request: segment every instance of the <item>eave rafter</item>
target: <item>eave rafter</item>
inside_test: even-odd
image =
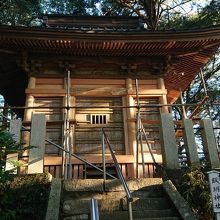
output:
[[[108,58],[121,60],[123,58],[128,60],[117,65],[117,68],[123,71],[132,71],[134,75],[141,67],[142,69],[153,68],[162,70],[165,77],[166,86],[168,90],[177,91],[180,87],[183,91],[189,84],[201,67],[205,65],[220,45],[220,29],[219,27],[193,31],[155,31],[151,32],[144,30],[140,31],[126,32],[119,31],[115,32],[101,31],[75,31],[67,29],[45,28],[30,28],[18,27],[14,28],[5,26],[0,26],[0,52],[4,54],[17,54],[19,57],[23,50],[27,52],[29,57],[39,54],[41,61],[44,57],[52,56],[78,58],[84,58],[89,57],[89,59]],[[146,61],[143,65],[136,62],[129,62],[129,58],[135,58],[140,59],[146,59],[152,64],[150,66]],[[81,68],[79,63],[73,62],[74,68]],[[160,61],[153,62],[157,58],[163,62],[161,68],[159,65]],[[97,69],[96,64],[90,62],[90,65]],[[112,64],[107,63],[111,67]],[[159,66],[159,68],[154,67]]]

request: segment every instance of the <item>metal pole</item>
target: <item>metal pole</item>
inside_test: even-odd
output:
[[[94,198],[93,197],[90,201],[90,208],[91,216],[91,220],[99,220],[99,213],[97,200]]]
[[[127,202],[128,204],[128,208],[129,220],[133,220],[132,206],[132,202],[128,201]]]
[[[157,164],[155,159],[150,145],[148,141],[147,135],[143,126],[143,123],[142,126],[142,131],[144,135],[148,148],[152,158],[154,164]]]
[[[102,135],[102,157],[103,171],[103,179],[105,182],[106,178],[106,169],[105,154],[105,138],[103,133]]]
[[[67,164],[68,172],[68,179],[71,179],[72,177],[72,157],[71,152],[72,154],[72,149],[70,137],[71,136],[70,131],[70,125],[69,120],[70,110],[69,105],[70,107],[70,70],[68,70],[67,73],[67,106],[66,110],[67,114],[67,125],[66,129],[67,135],[67,150],[69,151],[68,166]]]
[[[142,163],[143,173],[143,177],[146,178],[145,162],[144,157],[144,152],[143,139],[142,135],[143,133],[141,128],[140,133],[140,141],[141,149]]]
[[[69,177],[68,175],[69,179],[72,179],[72,160],[73,146],[73,126],[70,126],[69,137]]]
[[[66,165],[65,161],[66,159],[66,152],[64,151],[62,151],[62,176],[65,180],[65,173],[66,169],[65,171],[66,167],[65,169]],[[64,117],[63,132],[63,146],[65,150],[66,148],[66,115],[64,112]]]
[[[205,95],[205,96],[209,97],[208,96],[207,90],[204,77],[202,69],[200,69],[200,74],[199,72],[203,86],[204,91]],[[207,109],[209,117],[212,118],[211,115],[210,107],[211,106],[207,105]]]
[[[103,170],[89,162],[73,153],[72,152],[72,156],[83,162],[88,165],[98,170],[103,173]],[[45,141],[51,144],[61,150],[67,153],[69,153],[68,151],[57,144],[56,144],[51,141],[47,139],[45,139]],[[106,171],[106,175],[107,175],[112,178],[114,179],[118,179],[117,178],[107,172]]]
[[[183,98],[182,91],[180,88],[180,98],[182,106],[183,118],[186,119],[187,119],[186,110],[184,104],[183,106],[184,102],[183,104]]]
[[[138,172],[139,164],[139,143],[140,127],[140,104],[138,92],[138,81],[137,78],[135,82],[136,88],[136,94],[137,106],[137,110],[138,110],[136,119],[137,123],[136,136],[136,178],[140,177],[139,176],[139,170]]]

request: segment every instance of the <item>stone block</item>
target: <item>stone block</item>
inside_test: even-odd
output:
[[[28,172],[29,174],[38,173],[43,173],[44,167],[44,161],[45,147],[46,127],[46,119],[44,114],[35,114],[37,115],[33,115],[31,125],[31,132],[30,145],[34,147],[30,149],[29,153]]]
[[[166,169],[180,169],[178,157],[178,151],[176,143],[176,138],[175,134],[173,118],[172,114],[164,113],[162,113],[161,116],[161,124],[160,128],[161,142],[161,148],[163,160],[163,163]]]
[[[64,190],[68,191],[72,191],[72,192],[76,191],[93,192],[102,192],[104,191],[103,184],[103,180],[101,179],[76,179],[74,180],[65,180],[63,183],[64,186]]]
[[[79,215],[76,215],[68,217],[63,218],[63,220],[89,220],[89,215],[87,214],[83,214]]]
[[[61,179],[53,179],[51,184],[51,188],[49,198],[47,210],[46,216],[45,220],[58,220],[59,218],[60,203],[61,187]]]

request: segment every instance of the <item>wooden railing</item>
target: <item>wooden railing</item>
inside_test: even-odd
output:
[[[96,178],[102,178],[102,173],[99,173],[94,170],[83,164],[72,164],[72,171],[73,169],[72,177],[75,179]],[[44,168],[44,172],[49,172],[53,176],[57,178],[61,178],[62,176],[62,165],[45,165]],[[120,163],[119,165],[121,170],[124,177],[124,178],[128,179],[133,178],[133,177],[129,171],[129,167],[133,164],[129,163]],[[156,168],[154,164],[152,163],[145,163],[146,175],[147,178],[152,178],[155,176],[156,172]],[[107,171],[113,175],[116,175],[113,165],[113,163],[109,163],[111,164],[106,164],[107,170]],[[98,167],[102,167],[102,164],[98,163],[100,164],[93,164]],[[140,177],[144,177],[143,176],[140,171]],[[140,169],[142,168],[142,164],[138,164],[140,165]]]

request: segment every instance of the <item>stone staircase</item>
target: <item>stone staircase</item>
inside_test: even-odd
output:
[[[127,204],[125,192],[119,180],[107,180],[104,185],[104,181],[100,179],[79,179],[77,180],[67,180],[63,182],[63,187],[61,199],[61,208],[60,219],[67,220],[86,220],[90,219],[90,199],[93,197],[97,199],[99,207],[100,220],[124,220],[128,219]],[[129,189],[132,193],[134,200],[132,204],[133,214],[133,218],[137,220],[176,220],[181,219],[172,204],[167,197],[163,190],[161,178],[155,178],[153,179],[136,179],[127,181]]]

